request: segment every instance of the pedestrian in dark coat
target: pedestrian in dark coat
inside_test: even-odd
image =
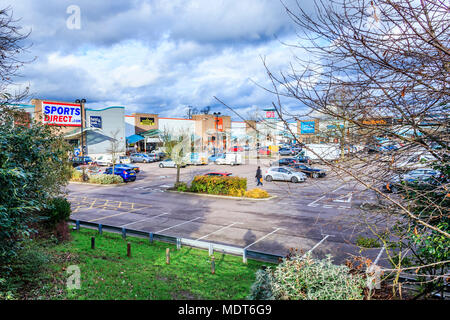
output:
[[[255,176],[257,180],[257,186],[263,185],[262,182],[262,174],[260,166],[259,165],[256,172],[256,176]]]

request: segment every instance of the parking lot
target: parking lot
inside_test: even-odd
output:
[[[165,191],[175,183],[176,168],[159,168],[157,163],[139,164],[141,170],[136,181],[125,185],[112,187],[72,184],[67,187],[73,211],[71,218],[132,229],[235,246],[275,254],[286,255],[291,248],[306,252],[314,247],[314,255],[320,257],[331,254],[337,263],[342,263],[352,255],[359,255],[359,248],[354,245],[356,236],[360,234],[372,236],[359,222],[359,207],[362,203],[375,200],[374,195],[357,187],[355,183],[337,178],[335,174],[329,172],[325,178],[309,179],[304,183],[277,182],[264,182],[263,188],[276,198],[263,201],[215,198],[186,194],[173,193]],[[255,172],[258,164],[262,167],[263,173],[269,165],[269,160],[237,166],[218,165],[190,166],[181,170],[181,180],[188,182],[196,175],[212,172],[230,172],[235,176],[246,177],[248,181],[248,190],[256,186]],[[374,258],[380,249],[370,249],[363,253],[370,258]]]

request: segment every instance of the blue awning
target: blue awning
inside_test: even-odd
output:
[[[144,138],[144,137],[134,134],[136,135],[132,135],[126,138],[126,140],[128,144],[132,144],[145,139]]]

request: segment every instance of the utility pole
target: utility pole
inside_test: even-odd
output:
[[[81,110],[81,156],[83,156],[85,155],[84,150],[84,124],[85,120],[84,107],[85,102],[86,104],[86,99],[82,98],[84,99],[77,99],[75,102],[79,104],[80,104]]]
[[[213,114],[215,115],[216,129],[216,144],[218,148],[218,139],[219,141],[218,134],[218,123],[219,121],[218,116],[222,113],[218,112],[214,112]],[[214,154],[216,154],[216,150],[214,150]]]

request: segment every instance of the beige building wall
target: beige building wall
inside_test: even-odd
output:
[[[148,131],[154,129],[158,129],[159,127],[159,121],[158,116],[157,114],[141,113],[133,113],[132,116],[134,116],[135,120],[135,134],[137,134]],[[152,124],[150,124],[152,119],[153,120]],[[150,123],[145,123],[148,122]]]

